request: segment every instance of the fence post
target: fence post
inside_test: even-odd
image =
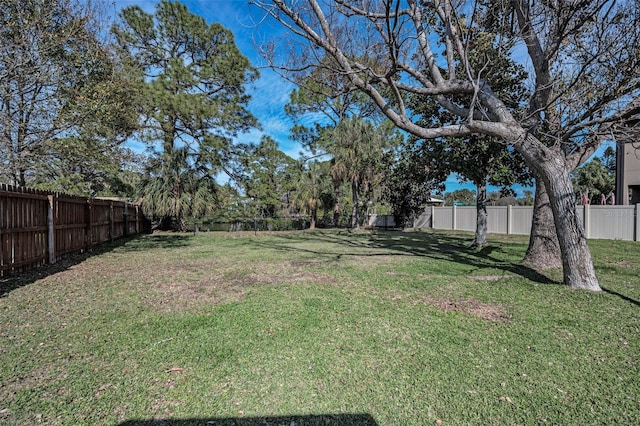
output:
[[[636,218],[636,241],[640,241],[640,204],[636,204],[636,212],[635,210]]]
[[[86,212],[86,240],[86,250],[91,251],[93,243],[92,220],[92,204],[91,199],[87,199]]]
[[[113,242],[114,236],[113,238],[114,232],[114,219],[113,206],[113,202],[110,202],[109,207],[109,240]]]
[[[452,206],[452,230],[456,230],[457,228],[456,222],[457,220],[457,213],[456,206],[454,203]]]
[[[49,263],[53,265],[56,261],[55,250],[55,234],[54,207],[55,201],[53,193],[52,195],[48,195],[48,216],[47,220],[48,232],[48,241]]]
[[[584,219],[583,228],[584,228],[585,238],[589,238],[590,236],[589,227],[590,229],[590,204],[586,204],[582,207],[584,208],[584,216],[583,214]]]
[[[123,236],[128,236],[128,203],[125,202],[124,204],[123,217],[124,223]]]
[[[431,205],[431,212],[430,225],[431,229],[434,229],[435,217],[435,206],[433,205]]]

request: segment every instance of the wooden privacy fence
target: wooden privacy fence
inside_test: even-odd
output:
[[[53,264],[64,255],[88,251],[99,244],[125,236],[144,232],[148,229],[147,222],[139,206],[120,201],[79,197],[37,190],[0,185],[0,276],[23,271],[48,263]]]

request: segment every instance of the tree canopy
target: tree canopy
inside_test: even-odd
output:
[[[275,140],[268,136],[263,136],[258,145],[249,145],[244,148],[241,158],[243,174],[239,183],[244,190],[244,194],[252,200],[252,206],[260,218],[276,218],[283,210],[283,205],[288,208],[290,201],[290,194],[295,187],[295,180],[298,163],[280,150]]]
[[[217,23],[207,24],[203,18],[189,12],[186,6],[180,3],[164,0],[157,4],[155,15],[147,14],[139,6],[126,7],[120,14],[121,22],[113,27],[119,46],[136,68],[143,74],[145,82],[140,106],[143,114],[147,139],[151,142],[161,141],[166,152],[179,141],[195,150],[197,145],[204,152],[209,148],[214,148],[218,139],[231,136],[257,125],[257,121],[246,108],[249,98],[244,86],[257,78],[258,73],[238,50],[232,33]]]
[[[384,158],[388,165],[388,171],[383,181],[384,198],[390,204],[397,223],[402,224],[409,223],[412,217],[418,216],[424,209],[434,192],[441,192],[444,188],[442,174],[442,170],[425,159],[421,147],[412,142],[405,140]]]
[[[451,192],[445,193],[444,200],[446,205],[475,205],[477,196],[476,192],[465,188],[466,189],[459,189]]]
[[[0,3],[0,123],[0,178],[14,185],[47,186],[52,189],[93,195],[101,184],[97,182],[95,188],[83,188],[77,181],[90,178],[94,171],[101,176],[112,174],[120,166],[116,161],[104,161],[119,157],[118,149],[121,143],[137,126],[137,114],[129,99],[136,94],[135,80],[103,36],[103,23],[99,18],[100,14],[93,4],[70,0],[8,0]]]

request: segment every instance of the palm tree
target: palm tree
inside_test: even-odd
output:
[[[329,174],[328,166],[329,162],[313,162],[305,169],[303,169],[297,182],[294,195],[294,202],[299,209],[310,216],[310,229],[315,229],[317,221],[317,213],[319,208],[324,204],[323,201],[329,198],[332,191],[332,185]]]
[[[331,171],[331,176],[335,179],[349,182],[351,186],[352,198],[351,228],[359,228],[358,213],[359,196],[369,191],[370,187],[383,175],[381,167],[384,150],[389,147],[392,137],[388,131],[382,126],[375,126],[372,122],[359,118],[348,118],[341,121],[329,134],[331,138],[327,151],[333,156]]]
[[[175,148],[169,153],[165,152],[161,158],[157,157],[151,160],[146,176],[142,179],[139,191],[139,197],[143,208],[148,217],[160,218],[160,225],[161,229],[176,228],[186,232],[186,218],[191,216],[198,217],[212,210],[216,200],[216,182],[196,164],[190,161],[190,157],[187,147],[182,148]]]

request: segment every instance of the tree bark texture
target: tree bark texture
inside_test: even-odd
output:
[[[316,228],[317,214],[317,209],[315,206],[312,210],[311,208],[310,221],[310,225],[309,229],[313,230],[314,229]]]
[[[526,253],[522,261],[525,264],[541,269],[561,268],[563,266],[561,253],[556,232],[553,214],[549,200],[546,187],[542,179],[536,177],[535,184],[535,197],[529,245]]]
[[[476,184],[477,189],[476,218],[477,216],[475,238],[470,247],[473,248],[486,246],[487,242],[487,234],[488,218],[486,200],[487,202],[487,190],[486,183]]]
[[[573,288],[595,291],[601,291],[593,265],[591,255],[584,232],[583,226],[578,218],[574,194],[568,167],[560,156],[554,155],[539,163],[537,170],[545,185],[549,198],[551,208],[553,212],[560,250],[562,257],[564,283]]]

